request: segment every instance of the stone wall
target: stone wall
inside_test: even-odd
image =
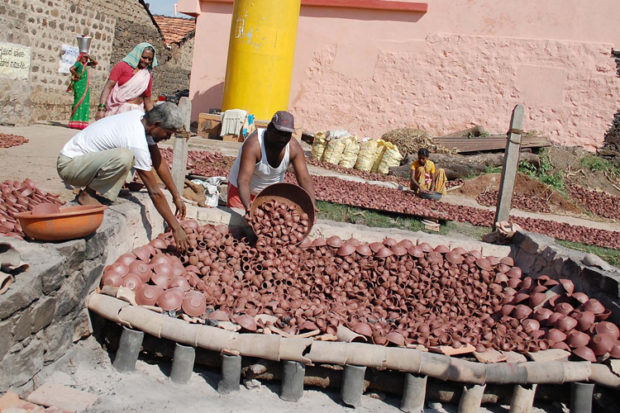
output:
[[[610,128],[605,137],[605,143],[608,145],[615,145],[616,150],[620,151],[620,107],[614,117],[613,123]],[[612,52],[616,63],[618,76],[620,76],[620,50],[615,50]],[[620,95],[618,95],[618,99],[620,99]]]
[[[55,119],[63,121],[68,120],[73,100],[72,93],[65,92],[71,76],[58,73],[59,60],[62,53],[61,44],[76,45],[77,34],[86,34],[92,37],[91,53],[99,62],[98,67],[90,70],[91,98],[91,113],[95,111],[99,96],[112,66],[121,59],[138,43],[146,40],[155,46],[160,66],[154,70],[154,95],[164,92],[171,92],[189,87],[189,74],[191,65],[180,66],[179,61],[191,59],[193,39],[188,39],[186,46],[167,49],[158,28],[141,0],[47,0],[6,0],[0,7],[0,26],[7,29],[0,31],[0,41],[31,47],[31,65],[28,80],[20,81],[0,76],[0,123],[24,125],[32,121]],[[187,57],[178,57],[188,52]]]
[[[163,230],[163,221],[146,194],[135,194],[130,201],[121,201],[107,210],[102,225],[94,235],[87,238],[61,243],[30,243],[0,236],[0,242],[10,244],[20,252],[22,259],[30,265],[29,270],[16,276],[8,291],[0,296],[0,362],[2,369],[0,376],[0,392],[24,385],[44,366],[63,356],[72,342],[90,334],[89,318],[84,299],[98,285],[104,266],[131,249],[143,245]]]

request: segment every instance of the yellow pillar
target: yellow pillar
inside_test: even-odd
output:
[[[277,110],[287,110],[288,106],[294,58],[297,29],[301,0],[235,0],[233,11],[222,110],[243,109],[255,115],[257,119],[268,120]]]

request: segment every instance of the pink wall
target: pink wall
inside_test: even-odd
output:
[[[491,132],[506,131],[514,104],[523,103],[526,108],[525,129],[547,133],[553,141],[567,145],[579,145],[591,149],[601,145],[615,113],[620,109],[620,82],[611,53],[612,48],[620,48],[619,0],[599,0],[593,3],[573,0],[516,0],[500,2],[493,0],[474,0],[464,1],[430,0],[428,14],[418,13],[318,7],[301,7],[290,107],[300,125],[309,131],[343,128],[360,135],[377,136],[392,128],[408,126],[424,129],[433,134],[440,134],[477,124],[483,125]],[[225,73],[232,4],[204,1],[200,2],[190,93],[194,104],[194,117],[212,107],[220,107]],[[181,0],[179,10],[184,11],[181,3],[194,3],[199,0]]]

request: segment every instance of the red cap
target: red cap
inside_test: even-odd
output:
[[[271,123],[274,128],[280,131],[293,133],[295,132],[294,125],[294,118],[292,114],[286,111],[279,111],[274,114]]]

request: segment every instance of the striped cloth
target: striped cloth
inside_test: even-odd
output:
[[[156,56],[155,55],[155,49],[150,43],[145,42],[138,44],[125,58],[121,59],[135,69],[138,65],[143,52],[145,48],[150,47],[153,49],[154,53],[153,60],[151,64],[146,68],[150,71],[158,65]]]

